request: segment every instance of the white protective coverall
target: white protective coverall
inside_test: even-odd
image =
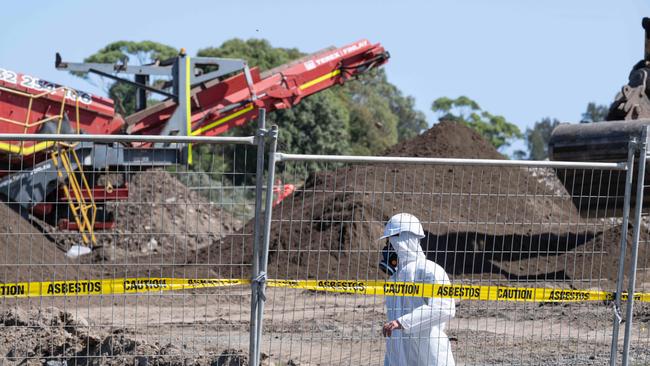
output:
[[[387,338],[384,366],[455,366],[451,349],[450,341],[444,331],[446,323],[455,316],[455,304],[454,299],[412,297],[396,297],[386,297],[386,302],[388,321],[397,320],[402,325],[403,329],[393,331],[391,336]],[[410,232],[403,232],[389,238],[390,242],[398,257],[398,269],[389,281],[440,284],[451,284],[444,269],[434,262],[427,260],[420,244],[420,237]]]

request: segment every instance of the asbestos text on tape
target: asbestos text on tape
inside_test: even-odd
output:
[[[378,296],[434,297],[484,301],[564,302],[610,301],[615,299],[615,293],[599,290],[584,290],[553,288],[519,287],[453,284],[447,285],[404,282],[352,280],[286,280],[270,279],[266,281],[267,287],[300,289],[313,291]],[[251,279],[196,279],[174,278],[118,278],[112,279],[5,283],[0,283],[0,298],[15,298],[61,296],[81,296],[188,290],[194,289],[237,286],[251,284]],[[650,293],[636,293],[634,297],[635,301],[650,302]],[[621,297],[625,301],[628,295],[624,293]]]

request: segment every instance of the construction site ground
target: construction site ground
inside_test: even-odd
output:
[[[377,267],[383,242],[376,242],[385,221],[402,206],[423,219],[428,236],[423,245],[429,257],[444,266],[453,281],[461,283],[614,290],[621,232],[619,219],[582,219],[553,172],[544,169],[486,168],[481,175],[467,167],[337,166],[305,177],[298,190],[274,209],[269,258],[269,277],[283,279],[386,279]],[[0,305],[0,355],[17,364],[37,364],[76,357],[78,364],[133,364],[133,354],[140,364],[167,365],[246,365],[250,322],[250,288],[240,287],[123,295],[58,298],[3,299]],[[88,257],[69,259],[63,251],[76,240],[74,234],[38,229],[6,206],[0,207],[0,230],[10,235],[0,235],[0,281],[5,282],[127,277],[250,278],[253,224],[188,190],[170,174],[160,171],[144,173],[131,181],[132,197],[117,210],[118,228],[104,236],[101,247]],[[458,365],[529,364],[603,365],[608,359],[613,318],[612,303],[593,302],[570,304],[458,301],[455,318],[447,326]],[[383,297],[316,293],[302,290],[269,288],[265,315],[263,349],[266,364],[299,365],[382,364],[384,349],[380,328],[386,319]],[[503,159],[501,155],[476,133],[460,124],[442,123],[414,139],[387,151],[390,156],[448,157]],[[381,197],[362,194],[340,195],[340,191],[365,191],[352,185],[363,180],[364,187],[376,187],[386,181],[386,171],[405,181],[418,181],[431,176],[426,187],[448,193],[481,194],[480,204],[445,194],[431,206],[416,195],[388,194]],[[635,351],[642,359],[650,340],[650,307],[642,303],[635,309]],[[650,251],[640,248],[638,289],[650,292],[650,278],[647,273]],[[299,219],[333,225],[286,225]],[[333,236],[339,239],[334,250],[330,241],[303,239]],[[483,225],[490,221],[518,223],[514,225]],[[329,261],[318,261],[318,254],[328,256]],[[340,223],[356,221],[358,225],[346,226]]]
[[[0,334],[0,352],[3,356],[28,355],[32,358],[16,357],[16,364],[44,364],[46,360],[60,360],[76,356],[77,364],[132,364],[133,355],[147,358],[153,365],[231,365],[246,364],[249,335],[249,290],[243,288],[163,296],[155,294],[71,299],[49,299],[33,304],[5,302],[2,307],[3,330]],[[458,365],[523,364],[602,365],[608,362],[612,319],[611,307],[573,304],[543,304],[481,303],[461,302],[457,308],[457,316],[446,327]],[[380,332],[385,317],[383,299],[379,297],[354,298],[349,295],[326,295],[294,290],[269,289],[262,352],[268,357],[264,364],[287,365],[381,365],[385,348]],[[641,325],[650,323],[650,308],[640,305],[635,315]],[[635,332],[634,340],[646,340],[648,330],[645,326]],[[638,356],[648,357],[640,347]]]

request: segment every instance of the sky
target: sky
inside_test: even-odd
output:
[[[363,38],[382,44],[391,54],[390,61],[385,67],[389,80],[415,99],[417,108],[426,113],[430,124],[437,118],[430,110],[431,102],[441,96],[456,97],[463,94],[477,101],[484,110],[503,116],[524,130],[542,118],[553,117],[565,122],[578,122],[588,102],[609,104],[625,82],[632,66],[643,57],[643,31],[640,24],[642,16],[650,16],[650,0],[556,0],[534,1],[517,0],[397,1],[334,0],[324,1],[165,1],[24,1],[4,0],[3,5],[3,29],[0,33],[0,67],[36,76],[50,81],[101,94],[103,89],[54,68],[55,51],[61,52],[65,61],[79,61],[111,42],[119,40],[151,40],[186,49],[190,55],[203,47],[216,46],[231,38],[266,38],[274,46],[299,48],[302,52],[313,52],[332,45],[341,46]],[[519,142],[511,150],[524,146]]]

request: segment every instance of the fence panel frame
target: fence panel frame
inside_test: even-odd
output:
[[[627,228],[629,220],[630,202],[635,152],[639,152],[639,158],[633,219],[632,260],[628,275],[628,294],[633,294],[636,287],[636,271],[641,220],[646,159],[649,127],[645,129],[639,142],[631,142],[627,162],[615,163],[562,162],[542,161],[471,159],[424,158],[329,155],[290,154],[277,152],[278,130],[277,125],[267,130],[265,124],[265,113],[261,109],[256,136],[240,137],[161,136],[101,135],[27,134],[0,134],[0,140],[29,141],[86,142],[148,142],[158,144],[188,144],[193,143],[257,145],[255,220],[253,232],[254,238],[251,287],[251,305],[249,357],[251,365],[260,364],[265,296],[273,205],[273,188],[275,181],[275,168],[279,162],[319,161],[338,163],[397,164],[401,163],[410,164],[439,165],[561,168],[588,169],[588,168],[626,171],[626,177],[619,272],[616,283],[616,292],[610,361],[610,365],[615,365],[617,360],[617,348],[624,277],[624,263]],[[627,366],[629,362],[634,302],[634,296],[629,296],[626,303],[626,319],[622,364]],[[264,183],[264,159],[268,152],[268,164]],[[261,199],[266,185],[266,196],[263,203]],[[264,148],[270,140],[268,151]]]
[[[634,208],[634,217],[632,247],[631,262],[628,277],[628,287],[627,294],[633,296],[628,296],[626,307],[626,318],[624,342],[622,361],[622,366],[628,366],[630,361],[629,356],[631,344],[634,303],[634,295],[636,288],[636,281],[639,243],[643,205],[644,187],[648,140],[650,127],[646,126],[643,130],[642,135],[637,147],[639,159],[636,187],[636,200]]]
[[[547,161],[506,160],[482,159],[432,158],[357,156],[302,154],[295,154],[276,152],[274,147],[269,153],[273,161],[269,161],[269,183],[267,190],[271,187],[274,179],[275,169],[271,170],[271,166],[283,162],[304,162],[315,161],[339,163],[364,163],[371,164],[382,163],[397,164],[401,163],[431,165],[488,166],[538,168],[609,169],[613,170],[626,171],[624,200],[623,205],[623,234],[621,238],[621,262],[616,282],[617,289],[615,296],[614,321],[612,327],[612,334],[618,334],[620,322],[620,309],[622,289],[624,278],[624,261],[626,236],[632,185],[634,162],[634,154],[638,148],[635,140],[630,143],[627,161],[618,163]],[[262,307],[260,313],[259,334],[257,338],[258,348],[256,352],[257,356],[250,360],[259,360],[261,345],[261,336],[263,329],[261,322],[263,315],[263,304],[265,299],[261,299]],[[610,365],[615,365],[617,356],[617,338],[613,337],[611,346]],[[265,207],[265,225],[270,228],[271,222],[272,205],[269,199]],[[265,249],[266,255],[265,262],[267,261],[270,241],[269,230],[265,229],[262,245]],[[630,284],[628,288],[628,293],[633,293],[634,287],[634,271],[630,270]],[[626,360],[630,345],[626,345],[623,352],[623,359]],[[626,324],[626,342],[627,342],[630,323],[631,319]],[[634,247],[638,247],[638,232],[634,240]],[[643,136],[643,141],[647,141],[647,129]],[[645,157],[639,165],[645,167]],[[643,178],[643,172],[639,172],[639,178]],[[628,308],[632,308],[632,303],[628,301]],[[646,148],[642,148],[644,157]],[[628,318],[632,310],[628,310]],[[637,201],[642,202],[638,201],[640,197],[637,193]],[[636,230],[639,225],[634,225]]]
[[[621,240],[620,244],[619,267],[616,285],[616,292],[614,306],[614,316],[612,328],[612,337],[610,357],[610,366],[616,366],[618,351],[618,338],[620,326],[622,321],[621,312],[621,297],[625,275],[624,269],[627,241],[627,236],[629,217],[632,185],[635,154],[637,150],[637,142],[634,138],[629,144],[628,151],[627,167],[625,185],[624,201]]]

